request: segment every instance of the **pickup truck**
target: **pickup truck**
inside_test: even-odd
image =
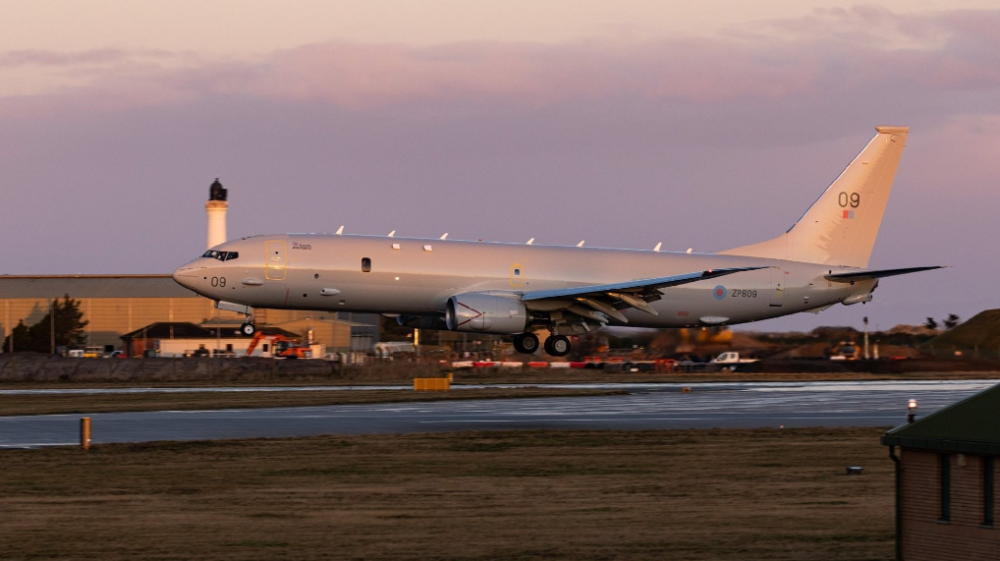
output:
[[[757,362],[761,359],[749,358],[742,358],[738,352],[723,352],[715,358],[711,360],[711,363],[728,365],[733,364],[744,364]]]

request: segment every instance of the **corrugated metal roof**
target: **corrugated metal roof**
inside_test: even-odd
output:
[[[942,451],[1000,454],[1000,384],[995,386],[910,424],[900,426],[890,430],[881,438],[884,445],[896,445]]]
[[[16,276],[0,275],[0,299],[37,298],[57,298],[68,294],[71,298],[201,298],[197,294],[176,283],[170,275],[68,275]]]

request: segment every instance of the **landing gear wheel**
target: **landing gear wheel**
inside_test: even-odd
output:
[[[567,337],[560,335],[551,335],[545,342],[544,348],[546,353],[554,357],[563,357],[569,354],[571,350],[571,345]]]
[[[240,330],[241,334],[245,336],[250,337],[254,335],[256,331],[255,325],[251,322],[246,322],[241,325]]]
[[[513,337],[513,346],[518,353],[525,354],[533,354],[538,350],[539,344],[539,339],[534,333],[526,332]]]

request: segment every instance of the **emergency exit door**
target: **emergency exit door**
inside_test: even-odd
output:
[[[783,298],[785,287],[785,273],[780,267],[770,267],[771,275],[771,291],[769,303],[770,307],[782,307],[783,303]]]
[[[284,280],[287,266],[286,261],[286,244],[282,241],[269,241],[265,242],[266,260],[266,278],[269,280]]]

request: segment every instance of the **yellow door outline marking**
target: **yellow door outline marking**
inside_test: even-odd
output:
[[[265,278],[269,280],[284,280],[286,275],[287,263],[287,249],[285,241],[265,241]],[[275,251],[271,249],[274,248],[280,244],[280,252],[276,258]]]
[[[511,265],[510,270],[510,283],[512,287],[520,287],[524,285],[524,279],[525,277],[523,268],[520,264],[516,263]],[[515,276],[515,270],[519,271],[519,274]]]

